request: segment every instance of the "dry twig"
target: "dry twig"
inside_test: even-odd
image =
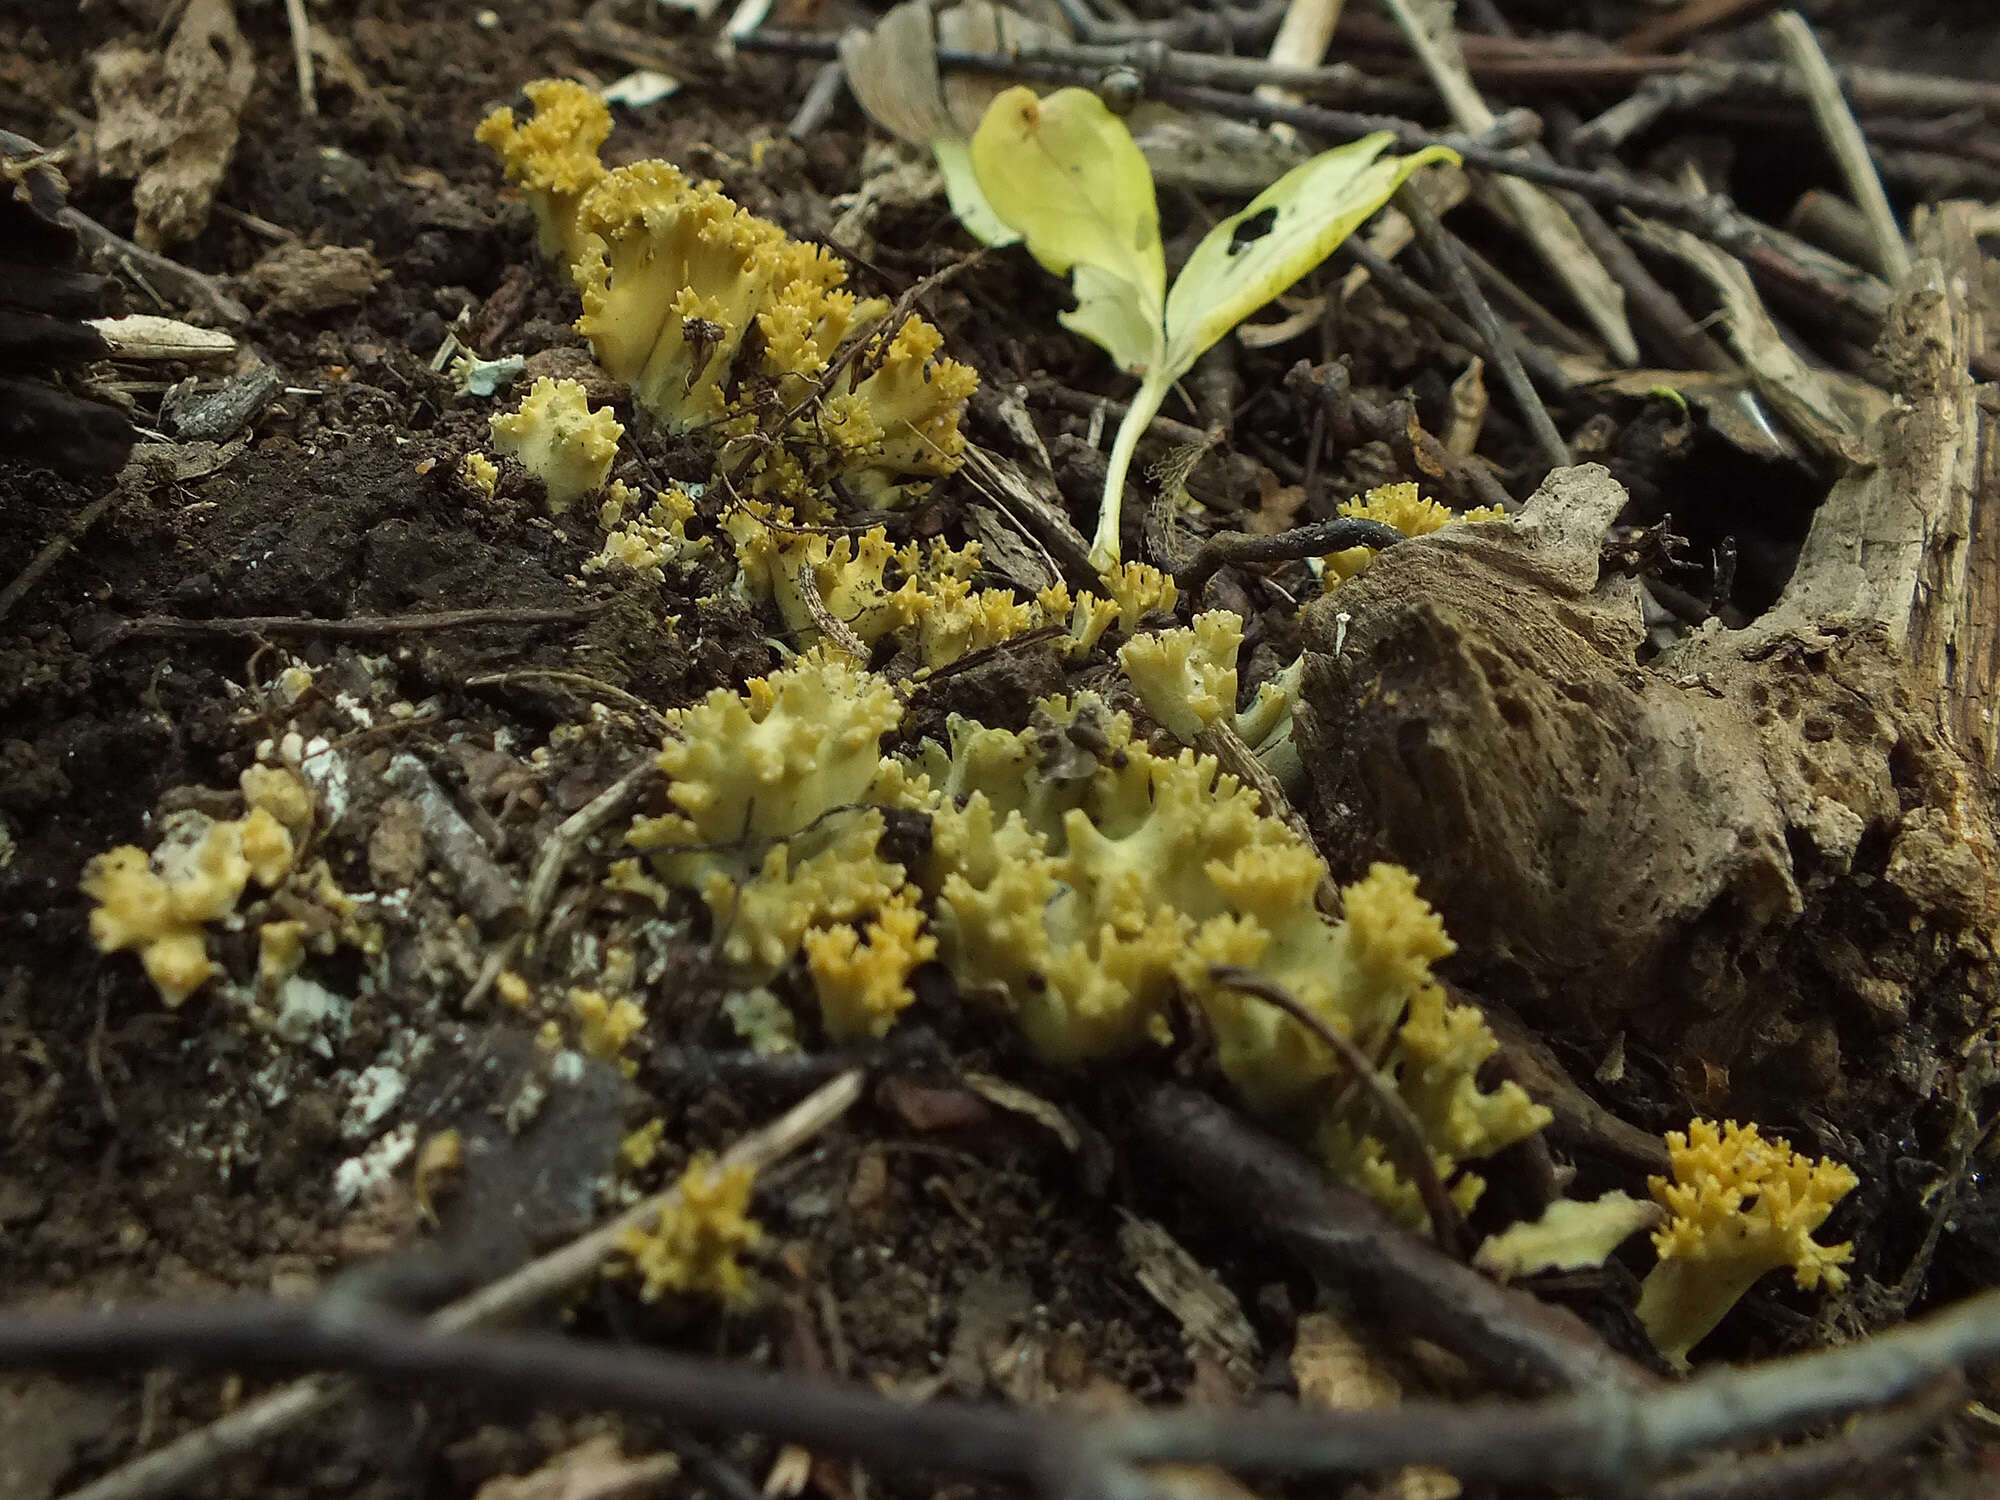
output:
[[[332,620],[303,617],[246,617],[200,620],[161,616],[143,616],[123,623],[113,634],[114,641],[136,637],[202,637],[224,639],[276,636],[318,636],[332,638],[368,638],[490,626],[578,625],[596,617],[609,607],[607,602],[597,601],[574,606],[547,608],[493,607],[386,616],[361,616]]]
[[[1848,184],[1852,196],[1867,218],[1877,270],[1898,283],[1907,277],[1911,263],[1908,249],[1869,154],[1868,145],[1842,94],[1840,84],[1806,21],[1795,11],[1786,10],[1774,18],[1773,25],[1792,64],[1800,76],[1817,123]]]
[[[1386,1081],[1356,1043],[1306,1007],[1283,986],[1258,971],[1233,965],[1216,965],[1208,970],[1211,981],[1276,1006],[1336,1055],[1352,1079],[1369,1096],[1379,1121],[1386,1126],[1390,1139],[1386,1142],[1396,1165],[1418,1190],[1440,1250],[1461,1261],[1470,1254],[1463,1219],[1441,1180],[1419,1125],[1403,1099]]]

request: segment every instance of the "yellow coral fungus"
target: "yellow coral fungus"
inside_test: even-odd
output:
[[[506,109],[481,124],[478,139],[500,151],[510,176],[526,183],[542,227],[542,247],[565,263],[584,301],[578,325],[603,368],[634,387],[636,398],[677,433],[717,423],[728,436],[724,461],[759,495],[812,505],[827,479],[837,476],[867,503],[884,508],[907,504],[961,461],[960,413],[978,383],[971,368],[938,356],[942,335],[914,315],[893,331],[876,328],[890,308],[881,298],[859,300],[844,289],[845,269],[837,259],[739,207],[712,183],[693,183],[668,163],[645,160],[607,172],[596,155],[610,124],[601,101],[572,83],[545,81],[527,86],[536,117],[524,126]],[[756,364],[739,369],[737,360],[754,323],[760,334]],[[842,362],[842,344],[869,339]]]
[[[950,753],[933,749],[899,794],[932,811],[932,848],[919,876],[934,895],[941,957],[969,993],[996,993],[1044,1057],[1069,1063],[1103,1058],[1163,1034],[1167,999],[1178,989],[1204,1012],[1222,1069],[1257,1109],[1317,1133],[1333,1166],[1419,1224],[1422,1209],[1382,1152],[1365,1117],[1332,1112],[1343,1076],[1341,1061],[1282,1010],[1212,979],[1213,966],[1249,966],[1276,981],[1325,1024],[1386,1059],[1383,1082],[1405,1096],[1444,1175],[1539,1128],[1548,1116],[1514,1085],[1482,1091],[1475,1072],[1497,1045],[1476,1011],[1446,1005],[1428,974],[1453,947],[1407,871],[1381,864],[1347,890],[1343,920],[1320,916],[1313,897],[1326,871],[1316,852],[1260,808],[1256,795],[1192,750],[1164,758],[1132,739],[1130,722],[1087,694],[1043,703],[1032,729],[1017,735],[955,720]],[[1475,1175],[1458,1174],[1454,1192],[1468,1204],[1483,1186]]]
[[[489,114],[476,129],[476,140],[500,153],[508,178],[524,184],[537,219],[543,253],[568,265],[580,249],[575,217],[581,198],[605,175],[597,153],[612,127],[609,111],[595,92],[569,80],[547,79],[528,83],[522,91],[534,109],[532,118],[520,123],[510,107]]]
[[[1241,618],[1231,611],[1213,611],[1196,616],[1191,627],[1134,636],[1119,652],[1120,664],[1151,716],[1183,743],[1191,743],[1200,732],[1234,713],[1237,690],[1236,656],[1243,637]]]
[[[1477,507],[1458,514],[1437,501],[1422,497],[1415,483],[1403,482],[1378,487],[1340,504],[1338,515],[1382,522],[1411,537],[1428,535],[1449,525],[1504,520],[1505,512],[1495,507]],[[1348,549],[1325,557],[1327,586],[1331,587],[1363,571],[1376,555],[1376,549],[1363,546]]]
[[[469,486],[487,499],[491,499],[496,493],[499,476],[498,466],[484,453],[474,451],[466,453],[460,464],[460,477]]]
[[[938,668],[1032,628],[1038,617],[1035,607],[1000,589],[975,590],[968,581],[979,565],[978,543],[956,550],[937,540],[926,555],[915,545],[894,546],[881,526],[855,536],[786,525],[787,513],[750,502],[736,508],[723,523],[736,543],[743,588],[752,598],[773,600],[792,635],[805,643],[831,637],[838,643],[870,649],[885,637],[914,625],[917,653],[925,667]]]
[[[667,1293],[711,1297],[730,1309],[740,1309],[753,1299],[753,1281],[738,1257],[763,1243],[763,1229],[747,1212],[754,1183],[754,1170],[745,1164],[718,1168],[707,1155],[694,1158],[680,1179],[678,1195],[662,1206],[656,1226],[627,1228],[619,1239],[619,1250],[629,1262],[629,1273],[640,1277],[642,1299],[651,1303]]]
[[[578,1026],[578,1047],[585,1055],[615,1064],[629,1076],[636,1071],[636,1063],[623,1055],[631,1043],[644,1029],[645,1013],[638,1004],[626,997],[613,998],[597,990],[573,987],[568,994],[569,1009]]]
[[[496,447],[519,458],[526,468],[543,481],[550,509],[558,514],[604,486],[624,429],[608,409],[590,410],[583,386],[578,381],[539,378],[515,413],[492,416],[490,426]]]
[[[1510,1079],[1488,1093],[1477,1086],[1478,1067],[1498,1050],[1498,1043],[1477,1010],[1448,1003],[1439,987],[1426,983],[1416,992],[1381,1075],[1404,1102],[1420,1130],[1440,1179],[1451,1184],[1451,1194],[1462,1210],[1470,1211],[1485,1186],[1477,1174],[1456,1170],[1463,1160],[1488,1155],[1528,1136],[1549,1122],[1551,1115]],[[1364,1132],[1365,1105],[1359,1112],[1323,1116],[1317,1140],[1324,1159],[1350,1181],[1359,1183],[1412,1227],[1427,1228],[1429,1221],[1416,1186],[1403,1176],[1378,1138]]]
[[[176,1008],[218,972],[207,952],[204,924],[229,916],[251,878],[272,886],[284,877],[293,860],[293,844],[287,829],[261,806],[242,820],[214,821],[193,813],[170,823],[167,837],[150,858],[143,850],[127,845],[95,857],[86,867],[79,888],[97,903],[89,918],[90,935],[101,952],[137,949],[145,971],[166,1005]]]
[[[767,298],[801,279],[832,288],[845,278],[840,264],[820,250],[790,241],[779,227],[740,208],[710,184],[693,184],[665,162],[643,161],[607,173],[582,201],[576,218],[582,246],[571,267],[585,309],[577,325],[605,370],[634,387],[636,398],[678,433],[717,420],[726,410],[725,387],[740,346]]]
[[[936,955],[938,940],[925,929],[925,917],[918,905],[918,892],[907,887],[880,909],[867,926],[865,940],[849,925],[809,931],[802,942],[828,1034],[836,1042],[852,1042],[883,1035],[898,1016],[915,998],[907,980],[913,971]]]
[[[1101,577],[1108,598],[1116,602],[1120,628],[1128,634],[1136,631],[1143,617],[1151,613],[1172,610],[1178,598],[1178,588],[1172,577],[1149,565],[1141,563],[1113,564]]]
[[[958,468],[965,446],[958,424],[963,408],[978,387],[977,375],[968,365],[936,357],[943,336],[925,321],[912,315],[891,338],[881,339],[857,365],[873,367],[851,390],[866,406],[881,437],[866,450],[849,456],[841,476],[861,500],[880,508],[894,508],[920,496],[925,487],[909,480],[946,475]],[[841,377],[851,382],[855,366]]]
[[[628,840],[652,855],[664,880],[700,893],[715,918],[724,958],[742,979],[767,980],[788,960],[808,927],[854,919],[891,898],[904,884],[903,868],[876,855],[884,825],[880,809],[860,806],[880,770],[880,738],[900,721],[902,709],[888,684],[833,656],[815,653],[766,678],[751,680],[742,696],[718,688],[699,705],[667,715],[678,737],[668,740],[659,757],[675,812],[636,820]]]
[[[1651,1194],[1672,1216],[1652,1237],[1660,1260],[1643,1284],[1638,1312],[1660,1352],[1679,1365],[1763,1274],[1789,1268],[1800,1288],[1844,1289],[1851,1244],[1821,1245],[1811,1235],[1859,1180],[1850,1168],[1828,1159],[1809,1160],[1781,1141],[1764,1139],[1755,1126],[1695,1119],[1686,1133],[1667,1133],[1672,1178],[1650,1178]]]
[[[803,643],[821,638],[826,619],[866,649],[885,636],[914,623],[928,604],[914,575],[920,565],[917,548],[894,546],[880,526],[855,536],[789,527],[789,511],[772,512],[753,501],[734,508],[723,523],[735,543],[743,590],[754,599],[774,601],[787,628]]]
[[[252,765],[240,774],[239,783],[246,809],[265,809],[293,835],[302,837],[310,830],[313,819],[313,802],[311,794],[304,782],[294,771],[283,767]]]

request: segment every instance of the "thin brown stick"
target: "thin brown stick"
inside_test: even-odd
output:
[[[1785,10],[1773,19],[1773,26],[1804,87],[1816,122],[1847,182],[1850,194],[1867,219],[1877,270],[1893,282],[1901,283],[1909,274],[1911,257],[1870,156],[1868,144],[1847,104],[1835,74],[1806,21],[1796,11]]]
[[[1691,0],[1670,13],[1637,27],[1622,38],[1619,45],[1628,53],[1641,54],[1656,51],[1665,46],[1676,45],[1705,30],[1749,20],[1773,6],[1778,0]]]
[[[595,601],[579,605],[549,608],[494,607],[391,616],[360,616],[330,621],[305,617],[246,617],[197,620],[163,616],[144,616],[125,622],[114,634],[114,640],[135,637],[201,637],[228,639],[274,636],[320,636],[332,638],[368,638],[491,626],[572,625],[592,620],[609,608],[608,601]]]
[[[1158,1085],[1142,1096],[1130,1116],[1152,1155],[1205,1196],[1223,1214],[1268,1232],[1325,1285],[1340,1288],[1358,1308],[1386,1326],[1441,1344],[1504,1389],[1517,1392],[1567,1390],[1636,1394],[1657,1389],[1660,1380],[1610,1349],[1583,1320],[1518,1288],[1499,1285],[1393,1221],[1373,1199],[1329,1178],[1322,1167],[1244,1121],[1240,1115],[1205,1095],[1179,1085]],[[1460,1472],[1443,1458],[1423,1459]]]
[[[1426,1399],[1375,1409],[1181,1407],[1088,1421],[1067,1409],[898,1401],[870,1389],[742,1368],[726,1362],[597,1345],[556,1337],[469,1337],[382,1316],[346,1300],[299,1305],[258,1298],[223,1304],[0,1319],[0,1365],[102,1373],[157,1361],[210,1369],[348,1368],[380,1381],[426,1381],[448,1389],[657,1414],[683,1427],[762,1433],[829,1453],[913,1470],[983,1475],[1033,1483],[1054,1500],[1132,1500],[1149,1493],[1130,1471],[1138,1463],[1209,1463],[1252,1475],[1369,1475],[1423,1462],[1466,1478],[1593,1494],[1633,1494],[1649,1479],[1717,1447],[1789,1434],[1854,1411],[1931,1393],[1941,1378],[2000,1353],[2000,1293],[1990,1292],[1871,1339],[1662,1386],[1611,1366],[1590,1371],[1573,1393],[1539,1400],[1454,1403]],[[1142,1104],[1142,1124],[1177,1167],[1186,1129],[1209,1123],[1179,1108],[1189,1093],[1169,1086]],[[1388,1250],[1464,1273],[1492,1292],[1504,1292],[1405,1233]],[[1227,1163],[1255,1179],[1265,1174],[1256,1154]],[[1460,1319],[1486,1309],[1451,1309]]]
[[[74,234],[87,251],[102,262],[117,267],[144,284],[158,287],[177,297],[193,311],[233,327],[249,322],[250,310],[211,277],[120,237],[73,207],[65,206],[58,214],[60,223]]]
[[[1847,1487],[1908,1453],[1938,1429],[1966,1399],[1964,1378],[1955,1372],[1942,1377],[1909,1400],[1888,1409],[1856,1418],[1846,1429],[1830,1437],[1767,1453],[1720,1456],[1657,1484],[1646,1492],[1646,1500],[1775,1500],[1822,1495],[1837,1485]]]
[[[1380,550],[1405,540],[1403,533],[1381,522],[1355,517],[1340,517],[1271,534],[1256,534],[1238,531],[1218,532],[1205,540],[1186,563],[1174,571],[1182,610],[1192,611],[1211,577],[1224,566],[1261,566],[1365,546]]]
[[[123,486],[115,482],[103,494],[94,500],[57,536],[51,539],[0,593],[0,621],[4,621],[119,498],[123,492]]]
[[[1669,352],[1680,367],[1725,373],[1738,368],[1725,350],[1693,321],[1674,295],[1656,279],[1595,206],[1575,195],[1557,194],[1584,239],[1625,293],[1629,310],[1636,321]]]
[[[1286,373],[1284,384],[1287,391],[1312,398],[1326,415],[1328,428],[1337,442],[1377,441],[1385,443],[1404,460],[1441,483],[1456,504],[1487,506],[1510,512],[1518,508],[1484,461],[1475,455],[1458,456],[1419,424],[1412,402],[1405,397],[1378,404],[1353,389],[1350,372],[1342,362],[1316,367],[1302,360]]]
[[[1463,1220],[1443,1184],[1419,1124],[1400,1095],[1391,1087],[1357,1045],[1303,1005],[1290,991],[1259,971],[1232,965],[1215,965],[1208,970],[1211,981],[1276,1006],[1335,1054],[1352,1078],[1371,1099],[1379,1122],[1388,1128],[1387,1144],[1395,1164],[1419,1191],[1438,1248],[1455,1259],[1464,1260],[1470,1253]]]
[[[1356,236],[1347,241],[1335,251],[1337,258],[1353,262],[1366,270],[1383,295],[1406,311],[1431,323],[1442,336],[1459,345],[1465,353],[1478,355],[1491,362],[1491,353],[1483,336],[1454,309]],[[1547,395],[1558,397],[1567,395],[1572,385],[1550,354],[1524,338],[1516,343],[1517,352],[1530,376]]]
[[[656,732],[663,732],[666,722],[659,710],[643,699],[616,685],[583,673],[554,668],[519,668],[506,671],[478,675],[465,679],[464,686],[470,688],[544,684],[575,689],[601,700],[624,708],[643,720]]]
[[[1568,467],[1570,452],[1489,305],[1470,273],[1455,241],[1422,195],[1405,188],[1396,194],[1396,205],[1409,217],[1420,243],[1440,271],[1465,314],[1484,336],[1496,369],[1526,421],[1544,461],[1551,467]]]

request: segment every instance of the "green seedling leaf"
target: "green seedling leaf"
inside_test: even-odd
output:
[[[1433,161],[1458,159],[1448,148],[1433,146],[1408,156],[1380,159],[1394,136],[1382,131],[1322,153],[1286,173],[1237,214],[1219,223],[1198,245],[1175,280],[1165,310],[1169,362],[1184,371],[1213,344],[1317,266],[1361,224],[1383,206],[1414,170]]]
[[[1065,326],[1103,347],[1123,368],[1142,375],[1157,365],[1164,351],[1165,266],[1151,172],[1126,126],[1088,89],[1063,89],[1042,100],[1029,87],[1017,86],[997,95],[971,141],[971,161],[988,203],[1002,220],[1019,232],[1029,252],[1054,275],[1071,274],[1078,307],[1061,318]]]
[[[1018,231],[1040,264],[1056,274],[1070,274],[1079,306],[1062,318],[1064,325],[1097,343],[1142,381],[1114,440],[1091,562],[1102,570],[1117,563],[1124,486],[1138,441],[1176,382],[1200,355],[1252,313],[1287,290],[1387,201],[1413,171],[1431,161],[1457,159],[1447,148],[1431,147],[1407,157],[1382,158],[1394,138],[1385,131],[1318,155],[1285,175],[1203,238],[1167,294],[1151,173],[1125,125],[1090,91],[1067,88],[1040,100],[1025,86],[998,94],[972,140],[971,163],[993,212]]]
[[[944,183],[948,204],[964,229],[983,244],[995,249],[1019,242],[1022,236],[1003,219],[987,200],[972,166],[969,141],[957,138],[940,138],[930,143]]]

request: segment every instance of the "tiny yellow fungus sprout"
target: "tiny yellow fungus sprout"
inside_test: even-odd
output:
[[[939,943],[926,929],[916,889],[907,887],[879,910],[867,926],[865,940],[847,925],[810,931],[804,935],[803,946],[829,1037],[844,1044],[883,1035],[915,997],[907,981],[915,969],[935,956]]]
[[[309,924],[303,920],[293,919],[261,923],[259,929],[258,983],[268,994],[298,970],[304,957]]]
[[[763,1228],[746,1214],[754,1183],[754,1170],[745,1164],[718,1168],[706,1154],[693,1159],[680,1179],[678,1196],[664,1205],[654,1228],[629,1227],[620,1238],[619,1251],[631,1262],[626,1271],[641,1278],[641,1298],[651,1303],[667,1293],[711,1297],[731,1311],[746,1306],[753,1299],[753,1281],[737,1257],[763,1243]]]
[[[1763,1274],[1788,1268],[1803,1290],[1822,1285],[1836,1294],[1845,1287],[1852,1244],[1822,1245],[1810,1237],[1859,1179],[1850,1168],[1826,1158],[1813,1162],[1781,1141],[1764,1139],[1755,1126],[1695,1119],[1686,1133],[1667,1133],[1672,1178],[1650,1178],[1652,1195],[1672,1216],[1652,1237],[1660,1259],[1643,1283],[1638,1313],[1655,1345],[1675,1364],[1685,1365],[1688,1355]]]
[[[284,767],[253,765],[244,769],[239,778],[239,785],[247,810],[265,809],[295,836],[302,837],[310,830],[313,818],[313,803],[310,791],[298,775]]]
[[[627,997],[612,998],[597,990],[574,988],[568,994],[570,1012],[578,1024],[578,1046],[585,1055],[614,1064],[629,1077],[636,1072],[637,1062],[623,1055],[631,1043],[644,1029],[645,1013],[639,1005]]]
[[[460,476],[467,485],[489,499],[496,493],[499,476],[498,466],[486,454],[472,450],[463,456],[460,467]]]
[[[528,83],[523,91],[535,111],[530,121],[518,122],[511,108],[502,108],[487,116],[476,130],[476,140],[500,153],[508,178],[524,184],[537,219],[542,253],[568,266],[581,249],[575,218],[582,198],[605,175],[597,153],[612,127],[608,108],[594,92],[570,80],[547,79]]]
[[[1344,502],[1338,507],[1339,516],[1383,522],[1410,537],[1427,536],[1449,525],[1505,520],[1506,513],[1496,507],[1477,507],[1457,514],[1439,502],[1421,496],[1416,483],[1402,482],[1373,488],[1364,495]],[[1376,556],[1376,549],[1363,546],[1328,555],[1324,560],[1326,567],[1326,585],[1330,588],[1363,571]]]
[[[657,1156],[663,1144],[666,1123],[663,1117],[656,1116],[626,1135],[621,1141],[618,1153],[620,1164],[631,1171],[642,1171],[649,1166]]]
[[[496,447],[519,458],[526,468],[544,482],[551,511],[561,513],[604,486],[624,430],[608,408],[591,412],[583,386],[579,382],[541,377],[515,413],[492,416],[490,426]]]
[[[587,574],[615,567],[624,568],[652,582],[664,582],[667,566],[691,563],[706,554],[710,545],[706,539],[689,539],[685,527],[696,515],[694,500],[679,486],[657,492],[651,505],[642,514],[637,507],[637,493],[621,482],[612,482],[609,496],[600,508],[599,519],[607,534],[601,551],[583,564]]]
[[[139,848],[124,845],[93,858],[86,867],[79,888],[97,903],[89,918],[91,937],[102,953],[136,948],[145,971],[166,1005],[177,1008],[218,971],[207,952],[204,924],[229,916],[251,878],[268,887],[278,883],[292,866],[295,846],[287,829],[267,808],[257,807],[242,820],[214,821],[195,816],[178,824],[151,857]]]

